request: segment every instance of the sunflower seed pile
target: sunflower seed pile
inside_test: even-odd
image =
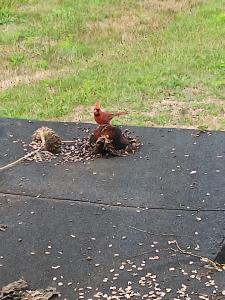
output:
[[[139,138],[134,135],[134,132],[132,132],[127,129],[123,132],[123,134],[128,141],[130,142],[130,146],[131,146],[127,152],[126,148],[125,150],[122,150],[122,154],[124,151],[124,154],[134,153],[140,148],[141,144],[140,140],[139,139]]]
[[[92,152],[92,147],[90,146],[89,137],[83,137],[85,138],[80,138],[74,139],[73,143],[68,144],[66,143],[63,144],[61,148],[61,153],[63,161],[71,161],[76,162],[86,160],[92,160],[94,159],[96,155],[93,155]]]
[[[151,299],[160,300],[162,299],[167,295],[165,294],[171,292],[168,288],[166,292],[162,291],[157,281],[157,276],[151,273],[146,273],[146,274],[140,277],[139,278],[139,288],[135,287],[134,289],[132,281],[128,281],[127,283],[127,287],[124,288],[115,286],[111,286],[110,289],[110,293],[103,292],[99,291],[94,295],[94,298],[100,299],[104,298],[105,299],[111,300],[116,299],[114,300],[125,299],[137,299],[137,298],[149,300]]]
[[[106,293],[99,292],[94,295],[95,298],[102,299],[102,298],[111,300],[116,299],[114,300],[124,299],[128,299],[132,298],[136,296],[137,297],[141,297],[141,294],[137,292],[134,292],[131,285],[129,285],[125,288],[120,287],[117,289],[116,287],[112,287],[111,290],[112,290],[110,295],[109,295]]]
[[[109,277],[105,277],[102,281],[108,287],[96,288],[89,286],[85,288],[75,288],[74,290],[79,300],[80,299],[86,299],[90,300],[99,299],[115,300],[124,299],[130,299],[161,300],[166,297],[170,298],[171,288],[161,288],[156,275],[150,272],[144,272],[143,267],[139,267],[134,263],[129,260],[122,263],[123,268],[120,267],[118,271],[111,268]],[[121,285],[120,276],[126,272],[130,274],[130,280],[125,283]],[[145,260],[144,263],[142,261],[141,265],[145,265]],[[136,270],[131,270],[134,266]]]
[[[41,150],[39,151],[33,155],[27,158],[26,160],[31,161],[39,162],[46,161],[50,161],[54,158],[56,158],[56,155],[46,150]],[[38,143],[34,142],[33,142],[29,144],[29,148],[30,146],[32,150],[30,151],[36,150],[40,147]]]
[[[90,285],[86,287],[80,287],[73,289],[76,295],[76,299],[83,299],[92,300],[97,299],[102,300],[104,299],[109,300],[132,299],[155,300],[177,300],[182,299],[191,300],[204,299],[202,300],[224,299],[225,290],[220,290],[212,276],[208,274],[202,275],[202,268],[195,269],[187,266],[188,270],[184,270],[180,268],[170,267],[169,271],[174,279],[183,277],[184,282],[188,284],[181,283],[175,286],[169,284],[165,286],[163,283],[163,277],[157,275],[153,272],[149,272],[150,268],[154,268],[154,264],[152,263],[152,259],[149,258],[150,263],[145,260],[141,262],[128,260],[122,263],[122,264],[117,271],[115,267],[107,272],[107,276],[102,279],[103,285],[99,287],[95,287]],[[201,291],[193,290],[193,286],[189,283],[192,281],[195,287],[197,281],[201,286]],[[126,273],[129,274],[129,279],[127,278]],[[222,293],[223,297],[219,297]],[[128,281],[123,281],[127,279],[130,280]],[[201,292],[203,287],[204,292]]]
[[[113,261],[113,265],[107,269],[98,260],[98,263],[92,262],[96,259],[93,256],[90,263],[98,269],[101,276],[102,283],[98,283],[98,286],[92,285],[90,281],[87,286],[81,286],[79,282],[74,290],[77,299],[93,300],[95,299],[104,300],[136,299],[151,300],[180,300],[178,299],[195,300],[199,299],[208,300],[225,299],[225,292],[223,285],[219,287],[216,279],[217,273],[223,271],[215,268],[209,270],[208,266],[204,264],[208,260],[204,261],[191,257],[186,256],[186,262],[183,261],[177,265],[177,258],[179,262],[184,258],[182,253],[171,251],[178,241],[168,239],[164,245],[158,240],[152,240],[152,243],[148,245],[153,249],[150,256],[148,252],[143,252],[144,256],[140,257],[135,256],[131,259],[121,260],[119,251],[112,255],[120,259]],[[163,262],[166,253],[170,257],[170,261],[168,265]],[[121,241],[126,241],[128,237],[122,234]],[[167,248],[166,244],[173,245],[172,248]],[[113,244],[110,243],[108,247],[113,248]],[[164,271],[160,269],[163,265]]]
[[[49,161],[59,156],[61,157],[61,161],[63,162],[67,161],[76,162],[92,160],[105,156],[125,156],[135,152],[139,149],[141,144],[137,137],[133,137],[135,136],[129,130],[125,130],[123,134],[127,138],[130,143],[130,147],[123,150],[112,149],[111,145],[108,152],[106,155],[96,154],[93,152],[94,148],[90,144],[90,136],[86,136],[82,138],[77,138],[68,143],[69,142],[62,142],[61,149],[60,153],[55,155],[49,151],[41,150],[36,153],[28,158],[26,160],[38,162],[45,161]],[[37,149],[41,146],[37,142],[33,141],[29,145],[32,151]],[[24,144],[25,151],[27,151],[27,146],[28,145]]]

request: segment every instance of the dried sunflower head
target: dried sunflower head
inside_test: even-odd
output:
[[[99,137],[96,142],[93,146],[93,149],[92,153],[95,154],[101,154],[105,152],[107,143],[106,139],[103,137]]]
[[[56,153],[60,152],[62,142],[60,137],[56,133],[56,132],[51,129],[47,127],[41,127],[34,132],[32,136],[32,141],[38,144],[38,146],[39,146],[43,145],[43,149],[52,153]]]
[[[139,149],[140,145],[138,138],[134,136],[128,131],[123,132],[118,126],[113,126],[109,124],[101,125],[95,128],[92,133],[90,137],[90,145],[93,150],[93,154],[104,154],[102,155],[108,154],[114,156],[122,156],[130,154],[128,153],[133,153]]]

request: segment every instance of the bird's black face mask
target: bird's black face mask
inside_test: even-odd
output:
[[[95,107],[94,111],[94,115],[97,116],[101,115],[100,114],[100,109],[96,109]]]

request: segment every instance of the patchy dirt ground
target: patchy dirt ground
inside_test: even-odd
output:
[[[67,75],[72,71],[68,69],[62,69],[60,70],[48,70],[38,71],[34,73],[28,74],[18,75],[14,74],[16,75],[11,74],[9,78],[4,80],[0,81],[0,91],[3,91],[8,89],[14,87],[19,84],[31,84],[37,81],[39,81],[52,78],[59,78]]]

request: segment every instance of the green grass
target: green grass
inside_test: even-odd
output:
[[[0,61],[1,81],[9,79],[13,76],[21,76],[25,73],[31,79],[31,84],[21,83],[14,87],[10,86],[0,92],[0,116],[39,119],[58,119],[73,120],[77,110],[83,122],[92,120],[88,111],[97,99],[101,99],[103,106],[109,110],[123,109],[130,111],[128,115],[115,121],[115,125],[119,123],[138,125],[181,126],[204,126],[206,122],[211,129],[225,129],[224,114],[225,86],[225,0],[204,1],[190,8],[189,1],[182,0],[187,9],[179,10],[176,1],[170,3],[170,7],[162,7],[159,11],[149,0],[150,6],[144,6],[142,1],[77,0],[75,6],[72,0],[55,0],[43,1],[31,0],[29,1],[10,1],[10,5],[2,7],[0,15],[1,32],[0,36],[1,52]],[[50,71],[51,75],[45,78],[41,75],[39,80],[32,81],[33,73]]]

